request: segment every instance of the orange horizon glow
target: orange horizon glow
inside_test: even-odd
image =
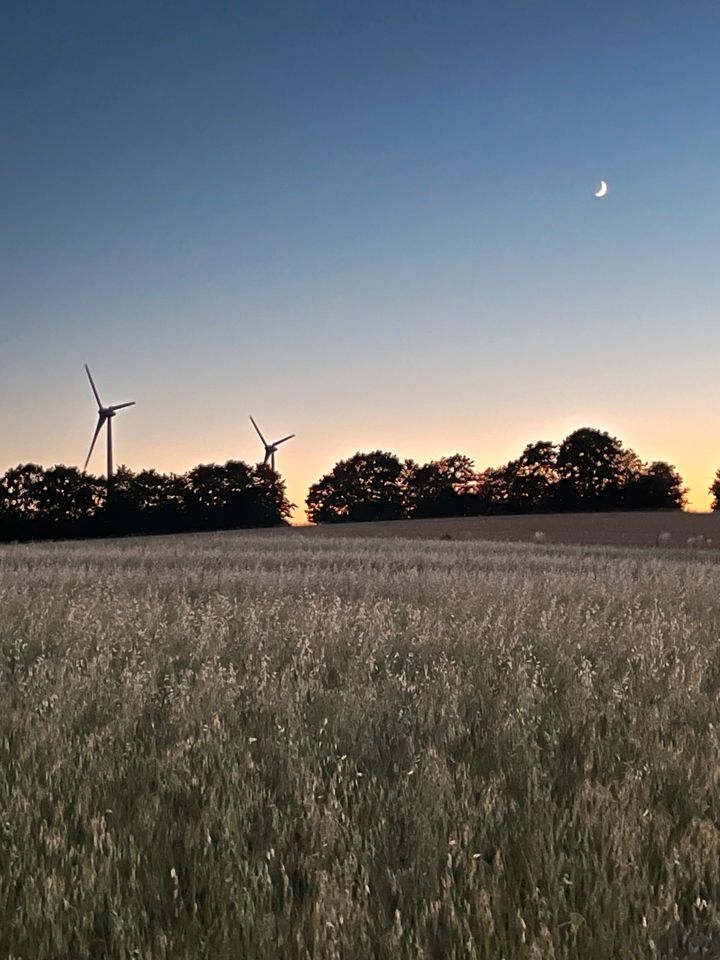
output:
[[[305,501],[309,488],[342,459],[379,449],[422,463],[458,453],[471,457],[478,473],[517,458],[527,444],[541,440],[558,443],[581,426],[607,431],[646,462],[667,461],[678,470],[688,491],[688,512],[706,512],[712,503],[709,488],[720,465],[720,451],[707,442],[713,430],[713,380],[708,374],[670,392],[660,377],[642,384],[629,379],[620,391],[597,381],[585,385],[595,396],[583,397],[583,383],[567,378],[548,385],[542,364],[507,375],[501,366],[486,373],[484,391],[467,378],[457,381],[458,361],[446,349],[446,357],[437,352],[400,378],[399,357],[382,355],[383,370],[375,370],[376,382],[358,399],[358,387],[343,369],[317,361],[322,376],[307,376],[301,391],[288,379],[290,372],[253,390],[235,383],[230,370],[217,369],[213,383],[196,386],[191,375],[198,365],[186,361],[173,378],[155,384],[150,363],[142,370],[127,361],[100,364],[93,371],[104,400],[135,399],[138,406],[120,412],[114,422],[114,460],[134,470],[153,468],[163,472],[185,473],[199,464],[240,460],[253,465],[263,458],[263,448],[247,416],[252,412],[267,438],[297,434],[277,451],[277,470],[285,481],[288,499],[296,505],[291,522],[306,522]],[[20,463],[83,465],[96,422],[96,408],[81,364],[63,363],[43,389],[62,401],[54,418],[25,405],[18,416],[6,416],[0,447],[0,473]],[[16,370],[17,397],[31,374],[30,358]],[[104,444],[99,443],[88,470],[100,474],[104,469]],[[693,400],[682,405],[675,398],[692,390]],[[506,396],[488,377],[507,382]]]
[[[581,426],[607,431],[646,462],[664,461],[676,467],[689,491],[688,511],[704,512],[720,459],[717,431],[720,276],[716,262],[720,191],[715,189],[720,148],[716,88],[720,20],[710,7],[689,18],[678,5],[658,4],[614,18],[623,29],[602,32],[578,5],[455,5],[347,11],[333,4],[268,13],[262,4],[239,16],[220,5],[146,5],[132,13],[119,5],[90,5],[68,41],[63,5],[21,6],[7,24],[2,286],[0,341],[0,472],[19,463],[83,465],[98,414],[82,363],[88,363],[104,403],[137,402],[113,421],[115,464],[182,473],[201,463],[263,459],[249,413],[269,439],[296,434],[277,454],[277,467],[302,523],[308,488],[342,459],[377,448],[421,463],[457,453],[468,455],[479,472],[514,460],[529,442],[556,443]],[[601,202],[591,195],[602,177],[610,188]],[[88,469],[103,472],[101,445]]]
[[[289,522],[294,526],[309,524],[305,502],[310,486],[331,470],[338,460],[347,459],[358,452],[357,448],[347,448],[320,466],[316,462],[293,457],[292,474],[285,475],[282,463],[278,463],[279,472],[286,485],[288,500],[296,505]],[[154,469],[163,473],[183,474],[201,463],[223,463],[229,460],[243,460],[254,465],[253,457],[243,457],[231,452],[213,457],[195,459],[190,455],[180,456],[178,450],[171,456],[155,458],[155,463],[144,457],[120,457],[118,464],[133,470]],[[712,498],[709,489],[716,472],[707,462],[701,460],[684,468],[680,461],[673,464],[679,472],[688,491],[688,498],[684,511],[690,513],[710,513]],[[421,455],[409,453],[399,459],[413,458],[419,462],[428,462],[457,452],[462,453],[466,451],[442,448],[425,447],[425,452]],[[500,466],[519,455],[522,449],[518,449],[509,455],[485,464],[480,464],[475,460],[475,468],[479,471]],[[102,474],[102,468],[100,463],[89,466],[89,472]],[[385,447],[381,445],[366,445],[361,452],[366,452]],[[35,460],[6,462],[4,470],[20,462],[39,462]],[[661,459],[660,456],[642,459]],[[43,466],[48,467],[54,464],[47,462]]]
[[[366,428],[364,443],[346,445],[340,441],[305,452],[302,436],[297,438],[297,445],[293,450],[290,442],[277,454],[277,468],[286,485],[287,498],[296,505],[290,521],[294,526],[308,523],[305,501],[310,486],[330,471],[339,460],[347,459],[359,451],[364,452],[381,449],[394,453],[402,460],[411,458],[421,463],[439,459],[454,453],[465,453],[473,460],[477,471],[498,467],[517,457],[530,439],[517,445],[497,440],[485,446],[485,455],[481,458],[465,445],[451,446],[426,436],[416,438],[416,443],[395,444],[379,442],[368,442],[371,431]],[[160,472],[182,474],[201,463],[223,463],[229,460],[243,460],[252,465],[259,461],[252,456],[254,446],[252,438],[239,449],[232,449],[228,444],[218,444],[212,454],[209,449],[195,451],[199,456],[176,447],[164,453],[134,445],[133,456],[124,456],[127,445],[120,437],[116,449],[117,463],[135,470],[154,468]],[[671,445],[650,443],[646,446],[623,443],[626,447],[631,446],[643,461],[667,460],[678,470],[688,491],[687,512],[709,512],[712,500],[709,489],[718,468],[706,454],[673,458],[663,454]],[[89,471],[102,473],[104,451],[96,450]],[[552,440],[558,444],[575,426],[563,432],[556,433]],[[546,432],[537,438],[549,439]]]

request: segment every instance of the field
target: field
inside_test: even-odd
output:
[[[339,537],[392,537],[430,539],[477,540],[500,542],[530,542],[537,531],[542,532],[550,543],[563,544],[633,546],[656,546],[660,534],[666,534],[666,547],[687,547],[687,539],[702,536],[713,541],[713,548],[720,548],[720,513],[688,513],[681,511],[637,512],[539,514],[533,515],[495,516],[360,523],[297,528],[307,535]]]
[[[495,960],[631,960],[720,956],[720,558],[716,552],[309,536],[288,531],[284,536],[231,534],[95,543],[12,546],[0,548],[0,957],[10,960],[232,960],[479,959]]]

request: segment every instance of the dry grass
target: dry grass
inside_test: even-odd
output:
[[[21,960],[104,958],[158,960],[388,958],[486,958],[494,960],[626,960],[720,956],[720,715],[720,568],[715,551],[675,553],[447,542],[342,540],[289,536],[223,535],[94,544],[16,546],[0,549],[0,957]]]

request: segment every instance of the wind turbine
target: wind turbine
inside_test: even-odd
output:
[[[288,440],[294,438],[295,434],[289,435],[279,440],[269,443],[265,439],[253,417],[249,417],[256,431],[262,442],[265,449],[265,456],[262,465],[266,465],[270,459],[272,472],[275,472],[275,455],[277,450],[280,445]]]
[[[104,407],[87,364],[84,365],[94,395],[98,405],[98,420],[86,461],[83,469],[86,470],[98,437],[102,429],[103,425],[107,424],[107,482],[110,483],[113,473],[112,425],[112,420],[118,410],[135,405],[135,401]]]

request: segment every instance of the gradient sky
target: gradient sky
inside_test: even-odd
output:
[[[421,460],[461,451],[483,468],[504,463],[534,439],[560,440],[578,425],[605,428],[644,458],[674,462],[690,487],[693,509],[708,509],[707,489],[720,462],[718,361],[720,284],[720,6],[715,2],[362,2],[289,3],[103,2],[3,4],[0,30],[0,470],[24,462],[83,464],[96,416],[82,364],[89,362],[105,402],[138,401],[116,419],[116,460],[130,466],[182,471],[200,462],[259,458],[249,412],[271,437],[297,432],[277,457],[292,500],[302,505],[309,484],[354,451],[381,448]],[[605,201],[592,197],[601,177],[611,186]],[[102,472],[101,451],[91,465]]]

